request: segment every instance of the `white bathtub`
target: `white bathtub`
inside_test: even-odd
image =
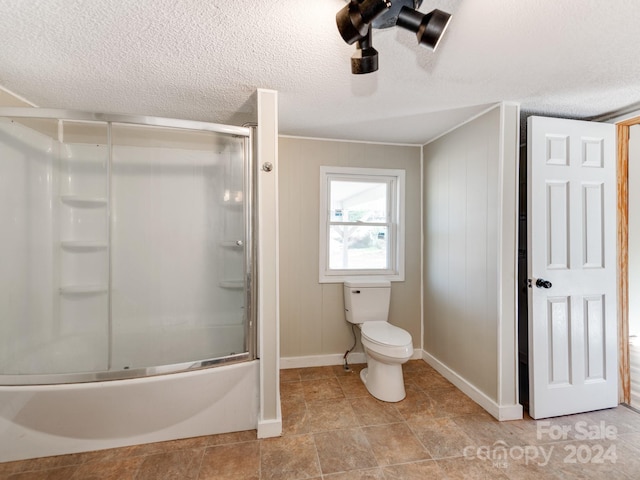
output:
[[[259,361],[241,363],[199,370],[144,378],[87,383],[38,386],[0,386],[0,462],[110,448],[205,435],[255,429],[258,422],[259,396]]]

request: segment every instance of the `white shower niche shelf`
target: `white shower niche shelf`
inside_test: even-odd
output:
[[[241,280],[225,280],[219,282],[219,286],[222,288],[229,289],[240,289],[244,288],[244,282]]]

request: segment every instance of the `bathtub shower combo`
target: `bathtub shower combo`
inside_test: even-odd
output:
[[[255,428],[258,406],[258,369],[255,357],[255,339],[252,222],[252,128],[148,117],[115,116],[44,109],[0,108],[0,462],[4,461]]]

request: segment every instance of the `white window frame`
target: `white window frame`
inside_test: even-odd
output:
[[[405,271],[405,170],[397,169],[363,168],[328,166],[320,166],[320,179],[319,274],[319,283],[342,283],[345,279],[362,276],[371,277],[383,277],[391,281],[404,281]],[[336,179],[354,182],[363,181],[389,181],[390,223],[388,243],[389,269],[331,269],[329,265],[329,239],[331,223],[330,219],[331,211],[329,182]]]

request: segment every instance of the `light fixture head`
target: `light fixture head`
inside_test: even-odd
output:
[[[409,7],[403,6],[398,16],[397,25],[416,33],[419,44],[430,48],[435,51],[451,19],[451,15],[440,10],[436,9],[426,14],[423,14]]]
[[[371,28],[369,28],[365,37],[357,42],[357,51],[351,56],[351,68],[352,74],[365,74],[374,72],[378,70],[378,51],[373,47],[372,42]]]
[[[390,0],[350,0],[346,6],[339,10],[336,16],[336,23],[341,36],[346,43],[352,44],[365,38],[370,28],[370,23],[379,15],[391,6]]]
[[[394,27],[396,26],[398,15],[403,6],[406,6],[418,10],[423,2],[423,0],[392,0],[392,4],[391,7],[375,18],[372,22],[372,27],[375,29],[384,29]]]

